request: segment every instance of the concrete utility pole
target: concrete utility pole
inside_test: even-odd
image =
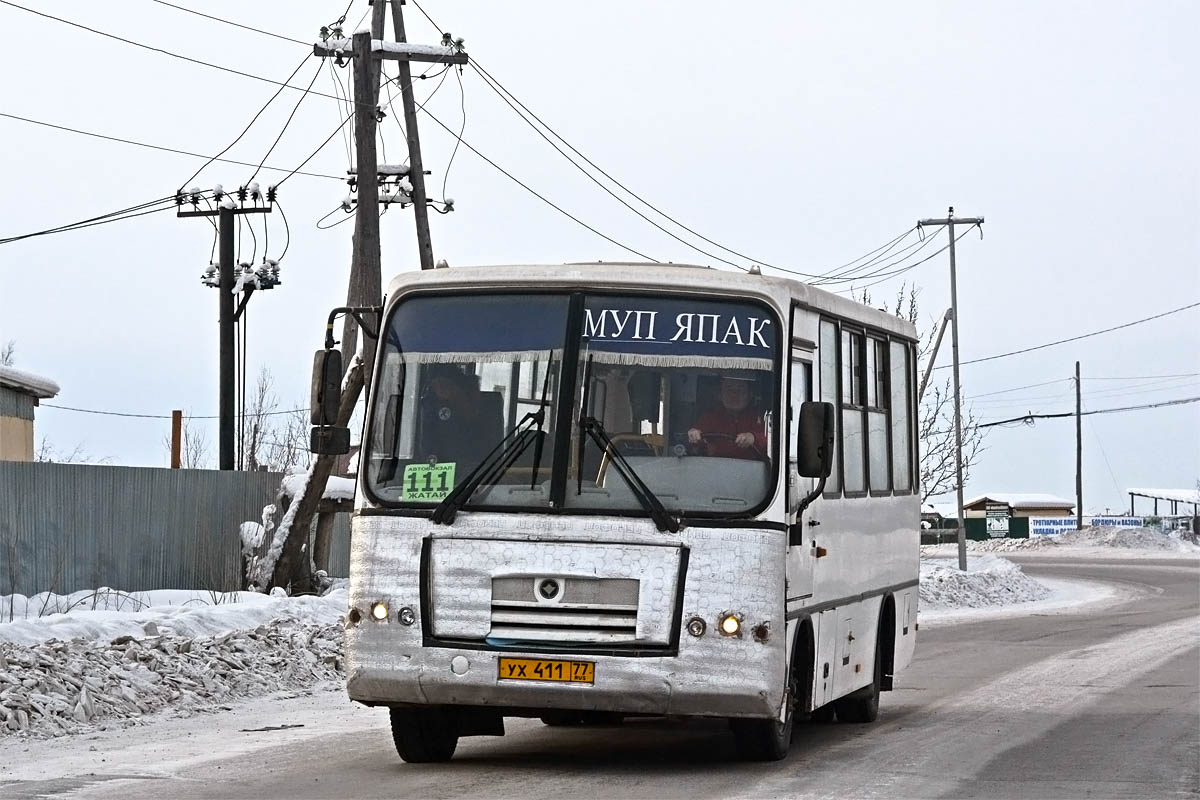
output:
[[[1075,367],[1076,409],[1076,452],[1076,498],[1077,502],[1076,513],[1077,530],[1082,529],[1083,509],[1082,446],[1081,407],[1081,389],[1080,362],[1077,361]]]
[[[951,289],[951,317],[954,395],[954,419],[956,446],[956,479],[959,569],[966,571],[965,518],[963,507],[962,443],[961,400],[958,318],[956,283],[955,224],[981,225],[985,222],[983,217],[964,218],[955,218],[953,206],[948,209],[947,219],[923,219],[918,222],[919,226],[945,225],[948,229],[949,241]]]
[[[245,293],[240,304],[235,307],[234,287],[235,283],[235,218],[242,214],[269,213],[274,195],[273,189],[268,190],[267,203],[262,206],[244,204],[246,199],[256,202],[261,196],[250,197],[247,189],[241,186],[236,195],[238,203],[228,194],[214,194],[217,208],[200,209],[197,195],[181,192],[176,197],[176,204],[182,209],[185,203],[191,202],[192,210],[176,212],[178,217],[218,217],[218,267],[216,276],[207,275],[202,279],[206,285],[217,287],[219,296],[219,470],[235,470],[235,415],[236,400],[234,324],[243,311],[251,293]]]

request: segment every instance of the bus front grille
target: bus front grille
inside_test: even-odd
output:
[[[639,581],[635,579],[514,576],[492,578],[491,628],[488,638],[518,641],[567,643],[631,643],[637,641],[637,628]],[[549,598],[543,589],[554,589]]]

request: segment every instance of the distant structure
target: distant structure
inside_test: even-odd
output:
[[[967,517],[983,517],[989,509],[994,509],[999,506],[1008,506],[1008,516],[1017,518],[1040,517],[1064,517],[1074,515],[1075,501],[1048,494],[1036,493],[989,493],[964,502],[964,512]]]
[[[1153,502],[1153,514],[1159,517],[1160,511],[1159,503],[1169,504],[1170,511],[1166,512],[1165,506],[1163,511],[1171,516],[1195,516],[1200,514],[1200,489],[1173,489],[1131,488],[1126,490],[1130,497],[1130,516],[1136,516],[1136,498],[1143,498]]]
[[[60,390],[59,386],[52,380],[6,366],[0,366],[0,460],[15,461],[32,461],[34,457],[34,411],[41,400],[54,398]]]

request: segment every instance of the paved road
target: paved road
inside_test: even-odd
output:
[[[347,707],[334,692],[255,707],[260,725],[304,725],[303,729],[246,732],[247,713],[210,715],[90,738],[95,751],[56,753],[53,745],[33,744],[19,756],[31,762],[15,774],[39,778],[6,784],[0,776],[0,797],[173,798],[457,797],[783,797],[975,797],[1002,798],[1117,797],[1200,797],[1200,560],[1093,560],[1014,556],[1031,575],[1119,583],[1129,596],[1105,607],[954,625],[922,625],[916,661],[884,698],[880,722],[870,726],[806,725],[798,730],[789,759],[770,765],[734,762],[731,738],[724,724],[644,721],[586,729],[549,729],[534,721],[511,721],[507,737],[464,739],[452,764],[406,766],[392,751],[383,711]]]

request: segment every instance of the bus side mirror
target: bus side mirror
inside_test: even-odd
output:
[[[801,406],[798,428],[799,438],[799,451],[797,455],[797,468],[799,476],[815,478],[826,478],[831,474],[833,460],[835,429],[835,411],[832,403],[822,402],[804,402]]]
[[[319,455],[343,455],[350,451],[350,433],[348,427],[337,427],[338,410],[341,398],[342,358],[340,351],[333,349],[323,349],[315,352],[310,397],[310,418],[313,425],[310,441],[310,451]]]
[[[341,351],[334,349],[317,350],[314,356],[310,400],[311,424],[318,426],[336,425],[338,408],[340,401],[342,370],[342,360]]]

